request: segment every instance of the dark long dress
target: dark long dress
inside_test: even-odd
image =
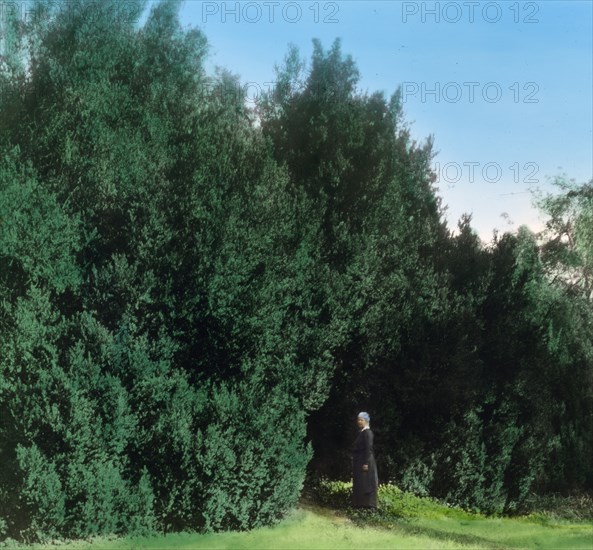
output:
[[[364,429],[358,435],[354,443],[352,455],[353,471],[353,506],[358,507],[377,507],[377,499],[378,477],[376,464],[373,452],[373,441],[374,437],[371,429]],[[363,464],[368,464],[368,471],[363,470]]]

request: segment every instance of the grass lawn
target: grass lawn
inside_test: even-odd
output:
[[[549,514],[540,513],[515,517],[490,517],[456,508],[448,507],[429,498],[420,498],[401,491],[393,486],[383,486],[380,491],[380,501],[382,505],[382,512],[368,517],[353,515],[358,525],[370,524],[393,530],[394,532],[427,536],[434,540],[456,541],[461,549],[464,545],[476,548],[531,548],[557,550],[555,549],[584,549],[593,550],[593,521],[589,519],[585,520],[570,520]],[[342,500],[344,496],[344,489],[335,484],[342,492]]]
[[[278,525],[247,532],[234,532],[200,535],[187,533],[149,538],[132,538],[96,539],[91,542],[60,543],[55,545],[14,546],[18,548],[76,550],[80,549],[111,550],[142,549],[200,549],[233,550],[272,549],[276,550],[357,549],[502,549],[506,548],[575,549],[591,550],[593,546],[593,523],[556,520],[535,515],[527,518],[489,518],[443,507],[439,518],[436,505],[430,504],[432,512],[425,515],[416,513],[410,518],[383,515],[378,522],[371,517],[350,519],[343,512],[306,503],[294,511]]]
[[[97,539],[93,542],[80,542],[56,545],[36,545],[28,548],[42,549],[57,548],[66,550],[91,549],[119,550],[132,549],[227,549],[238,550],[267,549],[274,550],[303,549],[383,549],[406,548],[419,550],[432,549],[476,548],[475,544],[460,544],[456,540],[433,536],[429,534],[419,534],[397,530],[357,526],[347,519],[334,514],[301,508],[293,512],[291,516],[275,527],[265,528],[243,533],[234,532],[202,535],[186,534],[176,534],[167,536],[141,539],[128,538],[111,540]]]
[[[409,522],[396,523],[393,528],[409,534],[413,533],[428,536],[434,539],[452,539],[458,542],[460,548],[463,544],[477,548],[531,548],[556,550],[557,549],[593,549],[593,524],[573,524],[566,522],[556,522],[550,521],[543,523],[533,519],[488,518],[467,520],[456,520],[449,518],[445,518],[438,520],[430,520],[416,519]]]

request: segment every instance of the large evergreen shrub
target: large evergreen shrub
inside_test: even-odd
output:
[[[0,516],[5,534],[22,539],[179,529],[246,529],[279,519],[298,500],[311,450],[305,443],[307,412],[324,402],[332,369],[331,307],[323,262],[319,261],[312,201],[290,187],[286,173],[277,166],[264,139],[253,126],[242,96],[218,95],[217,87],[238,89],[236,78],[224,72],[207,79],[201,65],[207,47],[201,32],[181,30],[173,2],[156,5],[142,29],[124,18],[114,19],[114,3],[82,2],[75,10],[30,20],[22,38],[29,51],[28,85],[35,93],[21,95],[13,73],[3,72],[10,102],[1,103],[6,159],[0,170],[1,272],[0,449],[3,467],[0,482]],[[317,330],[322,316],[329,328]]]

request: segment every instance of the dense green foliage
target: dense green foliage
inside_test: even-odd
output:
[[[277,521],[298,501],[307,467],[337,476],[349,476],[350,423],[359,409],[369,410],[376,425],[379,474],[411,490],[486,511],[516,510],[531,491],[592,489],[593,318],[590,299],[590,186],[571,188],[562,199],[547,201],[557,235],[539,240],[526,230],[499,238],[484,249],[464,218],[455,237],[445,226],[430,167],[431,141],[415,143],[404,121],[398,91],[390,98],[357,90],[358,69],[336,42],[328,52],[316,41],[309,70],[292,48],[278,74],[278,86],[252,110],[247,109],[238,78],[224,71],[208,76],[202,66],[208,47],[202,32],[180,28],[176,1],[156,4],[142,28],[120,13],[115,0],[59,11],[55,3],[40,1],[27,23],[5,21],[7,38],[0,67],[0,534],[26,540],[153,531],[247,529]],[[576,223],[560,225],[563,215]]]
[[[324,269],[315,247],[315,228],[304,224],[310,207],[306,199],[288,191],[288,176],[274,162],[263,137],[253,127],[241,98],[217,94],[218,85],[228,89],[234,77],[223,73],[208,81],[201,67],[207,44],[198,31],[181,31],[173,3],[159,4],[139,31],[122,18],[115,20],[108,4],[89,3],[77,12],[31,22],[23,39],[30,49],[29,94],[20,94],[14,78],[11,101],[2,104],[4,160],[0,170],[0,244],[2,297],[0,450],[2,465],[0,513],[7,534],[28,538],[194,528],[248,528],[280,518],[297,500],[311,452],[305,441],[307,412],[323,402],[331,366],[331,334],[317,330],[317,319],[327,310]]]
[[[340,471],[342,479],[349,478],[348,445],[354,438],[351,425],[358,408],[373,411],[379,470],[385,481],[392,480],[417,494],[437,496],[457,505],[489,512],[517,511],[530,492],[590,490],[593,482],[591,463],[593,403],[592,379],[593,359],[593,318],[590,303],[584,295],[571,291],[571,282],[552,280],[536,237],[523,228],[517,235],[505,235],[484,250],[466,222],[460,225],[459,234],[443,244],[443,265],[437,268],[447,282],[441,289],[446,298],[438,315],[434,315],[435,300],[419,310],[402,345],[395,346],[381,370],[352,356],[353,366],[337,376],[328,401],[315,416],[320,419],[329,416],[331,428],[317,431],[318,467],[326,476]],[[343,447],[342,457],[332,453],[331,446]],[[425,299],[410,292],[409,301]]]

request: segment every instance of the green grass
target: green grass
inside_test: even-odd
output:
[[[380,494],[380,511],[371,513],[354,511],[347,508],[349,485],[341,483],[325,483],[314,496],[322,505],[306,500],[283,521],[277,525],[248,532],[232,532],[213,534],[194,534],[186,533],[148,538],[106,538],[77,542],[29,546],[9,545],[15,548],[78,550],[86,549],[103,550],[150,549],[154,550],[177,549],[249,550],[254,549],[294,550],[351,549],[510,549],[525,548],[559,550],[564,549],[593,549],[593,522],[563,519],[548,513],[515,518],[501,517],[489,517],[445,506],[431,499],[415,497],[392,486],[382,487]]]
[[[476,545],[474,547],[497,548],[593,549],[593,521],[571,521],[556,517],[551,514],[532,514],[521,517],[490,517],[443,505],[429,498],[419,498],[404,492],[393,486],[382,486],[380,493],[381,510],[377,513],[369,514],[351,513],[356,523],[383,527],[392,530],[427,536],[437,540],[455,540],[461,545]]]
[[[440,519],[431,519],[417,518],[408,521],[402,520],[396,520],[388,528],[408,534],[416,534],[430,537],[435,540],[453,540],[459,543],[480,548],[520,548],[563,549],[586,549],[591,550],[593,546],[593,525],[584,523],[576,524],[553,522],[542,524],[529,518],[514,519],[506,518],[476,518],[465,520],[444,517]]]
[[[307,508],[298,508],[291,516],[275,527],[263,528],[250,532],[197,535],[193,534],[178,534],[161,537],[137,539],[130,538],[109,540],[97,539],[91,543],[81,542],[58,545],[36,545],[28,548],[42,549],[57,548],[65,550],[93,549],[100,550],[153,549],[206,549],[221,550],[225,549],[240,550],[264,549],[277,550],[309,550],[359,549],[363,548],[384,549],[402,548],[423,550],[428,549],[442,549],[477,548],[472,544],[460,544],[454,539],[436,538],[428,534],[407,533],[404,531],[358,526],[348,519],[326,511]]]

